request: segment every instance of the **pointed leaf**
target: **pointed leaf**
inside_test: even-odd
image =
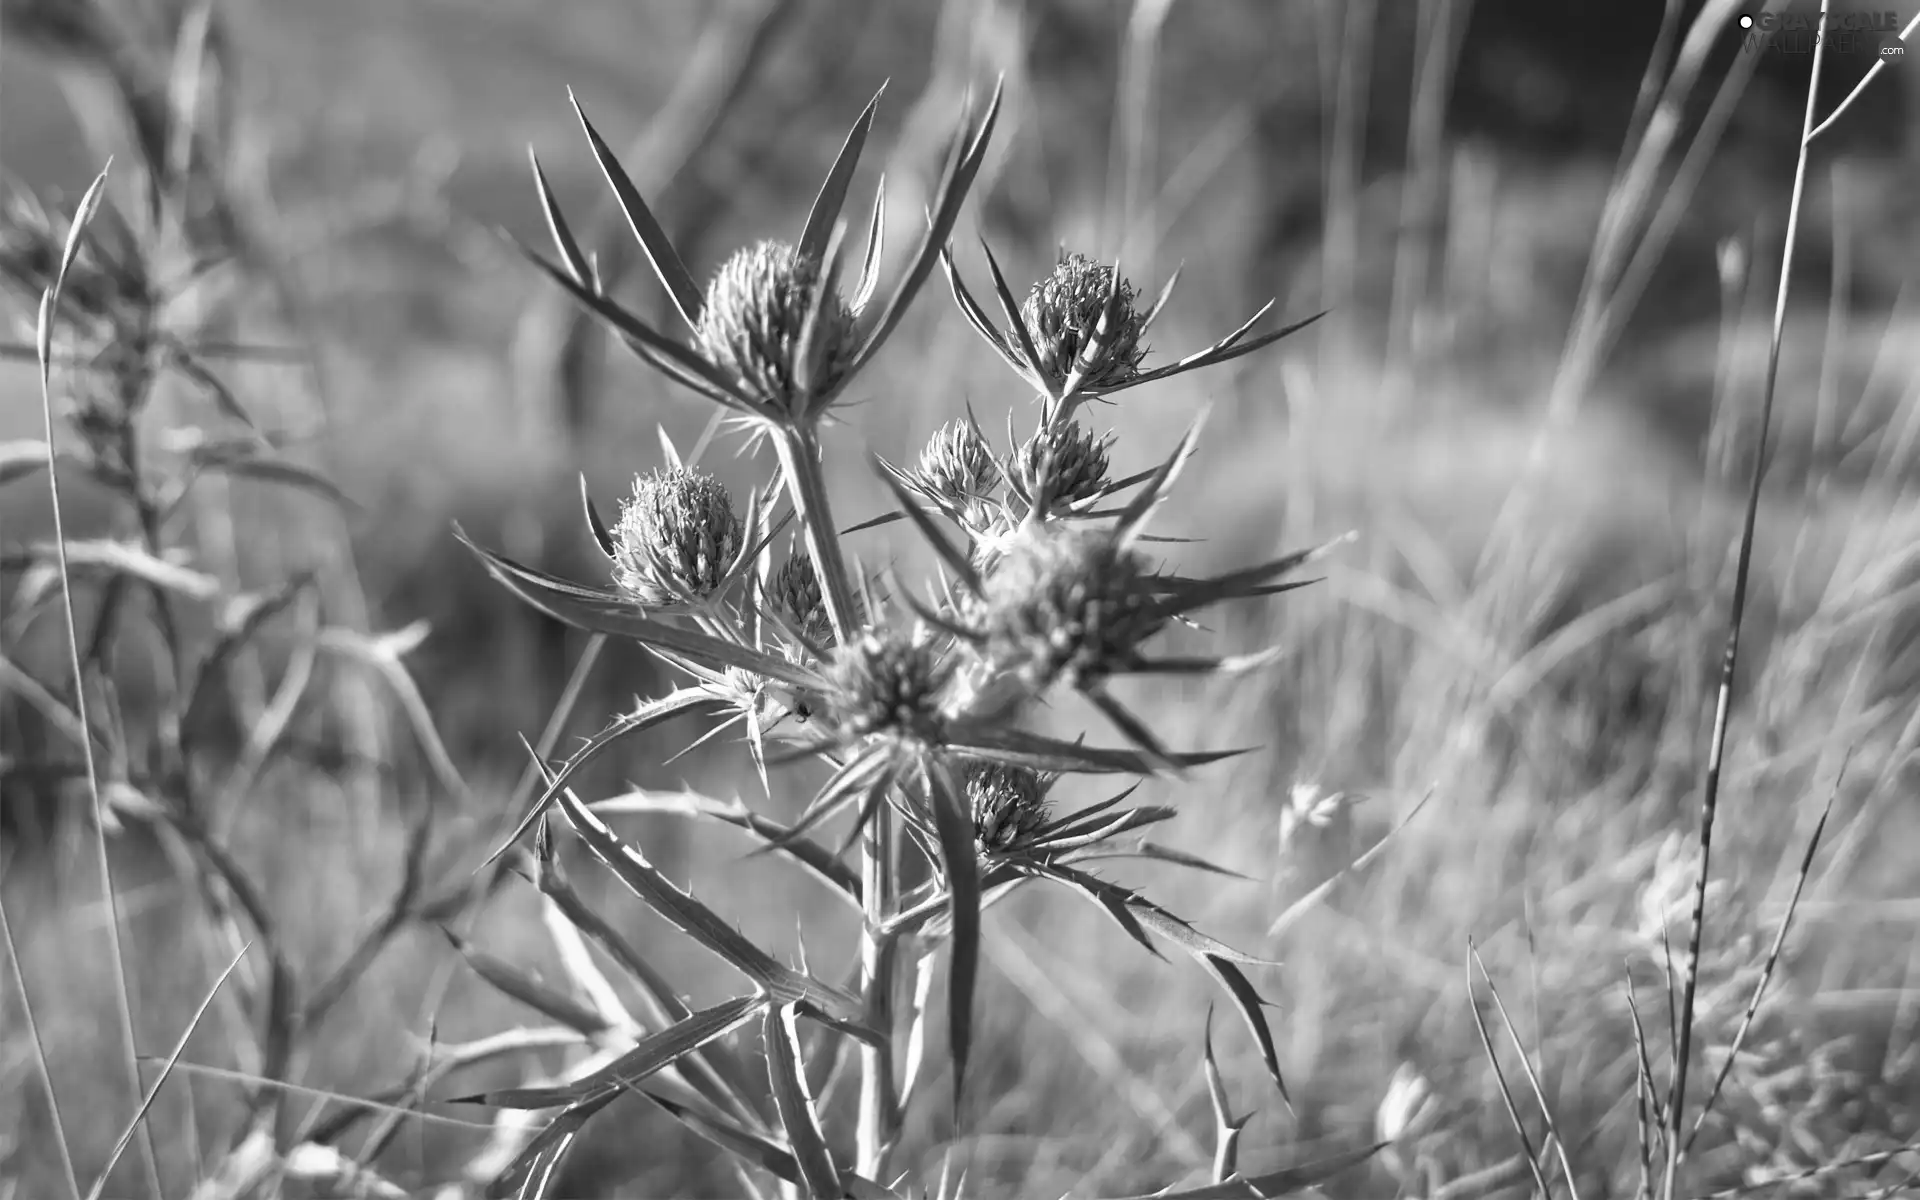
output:
[[[699,1011],[674,1024],[638,1040],[632,1048],[599,1069],[565,1083],[539,1087],[501,1089],[449,1099],[447,1103],[482,1105],[497,1108],[536,1110],[570,1104],[637,1087],[643,1081],[745,1024],[767,1006],[759,995],[731,999]]]
[[[877,473],[902,507],[902,511],[944,562],[975,596],[981,592],[981,582],[978,572],[966,554],[950,542],[936,524],[918,505],[913,496],[876,460]]]
[[[1093,747],[1014,729],[959,723],[950,730],[950,746],[955,751],[1037,770],[1087,774],[1154,774],[1154,766],[1139,750]],[[1205,765],[1251,752],[1254,747],[1230,750],[1175,753],[1168,756],[1177,766],[1188,767]]]
[[[886,88],[884,82],[853,125],[814,201],[796,249],[803,261],[822,261],[826,255],[829,238],[842,210],[861,152],[872,125],[880,99]]]
[[[566,222],[547,178],[531,145],[528,146],[528,156],[533,173],[542,210],[555,245],[575,280],[583,286],[592,287],[593,275],[591,265]]]
[[[967,194],[984,161],[986,149],[999,113],[1003,91],[1003,81],[997,82],[981,125],[952,161],[937,190],[938,200],[929,225],[913,256],[910,269],[894,289],[879,318],[856,354],[854,371],[865,364],[878,351],[904,314],[949,238]]]
[[[948,1000],[949,1045],[954,1081],[954,1102],[957,1120],[971,1048],[974,998],[979,966],[981,923],[981,882],[970,807],[944,761],[929,761],[926,775],[948,890],[951,921]]]
[[[587,1006],[535,978],[518,967],[472,946],[469,942],[450,931],[445,931],[449,940],[470,966],[487,982],[505,995],[586,1036],[593,1036],[608,1031],[609,1025],[604,1018]]]
[[[555,1116],[487,1186],[485,1194],[489,1200],[502,1200],[517,1190],[520,1181],[529,1178],[544,1158],[551,1154],[555,1161],[562,1155],[589,1119],[619,1096],[620,1092],[613,1092],[570,1106]]]
[[[884,238],[885,204],[885,178],[884,173],[878,182],[871,214],[861,273],[854,293],[849,302],[850,309],[857,316],[863,313],[877,288]]]
[[[589,120],[570,88],[569,99],[588,138],[595,156],[632,230],[676,307],[690,328],[697,328],[703,307],[703,295],[665,233],[610,148]]]
[[[455,536],[481,559],[492,575],[524,601],[552,617],[582,630],[627,638],[660,649],[680,653],[695,661],[739,669],[808,690],[818,687],[813,674],[785,660],[654,618],[617,593],[585,587],[522,565],[509,558],[480,547],[456,525]]]
[[[1012,292],[986,239],[982,236],[980,243],[988,263],[996,294],[1013,337],[1009,341],[1010,346],[1017,346],[1029,370],[1037,371],[1040,358],[1022,313],[1020,303]]]
[[[1196,447],[1202,420],[1197,419],[1184,434],[1173,451],[1123,510],[1118,520],[1116,534],[1123,542],[1130,541],[1165,496],[1173,481]]]
[[[857,1025],[864,1010],[858,999],[822,982],[785,968],[711,909],[670,882],[633,847],[625,843],[566,789],[558,797],[562,811],[594,855],[612,870],[624,885],[659,915],[764,988],[783,1004],[804,1000],[817,1004],[826,1016]]]
[[[617,717],[607,728],[590,738],[584,747],[564,761],[558,772],[547,772],[544,762],[540,764],[548,785],[509,835],[481,866],[487,866],[498,860],[546,814],[570,778],[594,758],[619,739],[654,727],[676,716],[719,704],[711,695],[693,689],[679,689],[667,696],[641,704],[632,712]]]
[[[591,496],[585,474],[581,473],[579,477],[579,489],[585,517],[594,541],[608,559],[617,561],[616,545],[610,532],[599,514]]]
[[[845,1193],[840,1174],[827,1147],[812,1097],[807,1092],[793,1005],[766,1009],[762,1023],[764,1043],[768,1063],[770,1088],[802,1178],[811,1195],[822,1200],[836,1200]]]
[[[605,815],[648,813],[675,814],[712,819],[745,832],[789,857],[828,885],[838,895],[859,906],[862,885],[857,873],[814,841],[797,836],[793,828],[765,817],[740,804],[728,805],[707,796],[689,792],[663,793],[638,791],[590,804],[593,811]]]

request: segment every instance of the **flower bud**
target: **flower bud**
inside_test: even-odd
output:
[[[1080,365],[1088,368],[1083,386],[1095,389],[1119,386],[1137,375],[1146,350],[1139,342],[1145,327],[1144,315],[1135,311],[1136,292],[1123,277],[1115,288],[1113,268],[1077,254],[1063,256],[1049,276],[1033,285],[1020,311],[1032,337],[1039,360],[1031,365],[1051,382],[1062,382]],[[1112,318],[1102,331],[1101,319],[1110,291],[1114,292]]]
[[[694,337],[699,351],[752,397],[788,415],[802,416],[810,391],[820,391],[839,381],[850,367],[856,346],[854,313],[838,294],[826,296],[811,390],[797,376],[808,309],[821,264],[801,257],[793,247],[768,239],[738,251],[722,265],[709,285]]]
[[[776,613],[796,631],[818,643],[830,640],[831,622],[815,567],[809,554],[803,550],[793,552],[767,585],[769,598]]]
[[[636,477],[632,499],[625,502],[613,533],[616,583],[642,605],[653,606],[692,602],[709,597],[723,588],[739,565],[747,533],[724,486],[712,475],[693,468],[671,467]]]
[[[1074,686],[1095,682],[1114,671],[1126,669],[1137,657],[1135,646],[1165,625],[1150,587],[1151,575],[1144,556],[1121,545],[1111,532],[1080,527],[1038,526],[1006,542],[1000,561],[983,583],[981,631],[988,658],[1020,673],[1036,688],[1063,680]]]
[[[944,710],[953,676],[953,664],[940,648],[922,636],[908,634],[896,628],[883,627],[869,630],[837,649],[827,671],[829,707],[843,736],[854,737],[882,734],[922,743],[939,743],[945,727]]]
[[[957,508],[965,508],[973,500],[991,495],[998,485],[999,475],[991,451],[970,420],[955,420],[947,423],[934,433],[921,453],[915,477],[927,492]]]
[[[1003,851],[1017,846],[1033,836],[1050,819],[1045,797],[1050,782],[1029,768],[989,761],[976,761],[968,765],[965,777],[965,791],[970,804],[977,842],[985,849]]]
[[[1012,459],[1009,470],[1020,493],[1030,499],[1038,495],[1044,473],[1051,479],[1050,493],[1053,506],[1066,506],[1098,496],[1108,481],[1111,434],[1098,438],[1076,421],[1069,420],[1064,425],[1040,428],[1025,442]],[[1050,465],[1048,459],[1049,448],[1052,453]]]

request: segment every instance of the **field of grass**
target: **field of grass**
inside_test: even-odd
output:
[[[1062,891],[1025,893],[985,912],[972,1060],[954,1121],[939,988],[925,1084],[890,1165],[919,1187],[964,1168],[969,1196],[1120,1196],[1209,1180],[1217,1130],[1201,1048],[1209,1029],[1248,1176],[1393,1140],[1318,1188],[1329,1197],[1528,1195],[1530,1148],[1554,1197],[1635,1196],[1642,1186],[1640,1054],[1665,1088],[1693,907],[1699,816],[1810,63],[1740,55],[1729,5],[1651,7],[1640,57],[1610,75],[1528,78],[1455,0],[1375,6],[1215,0],[897,5],[834,0],[632,5],[606,0],[243,0],[214,5],[195,196],[220,198],[232,256],[166,317],[205,341],[277,350],[206,361],[300,476],[208,470],[160,538],[183,582],[144,559],[69,564],[100,776],[114,811],[102,843],[81,758],[49,483],[16,449],[46,435],[32,350],[36,294],[11,295],[0,390],[0,912],[0,1200],[61,1196],[101,1174],[133,1112],[122,1001],[147,1086],[191,1027],[139,1138],[99,1194],[189,1196],[476,1196],[518,1147],[461,1095],[546,1082],[586,1056],[550,1046],[494,1057],[411,1093],[423,1067],[483,1038],[555,1023],[484,976],[500,961],[587,1005],[598,997],[524,860],[475,904],[462,895],[529,797],[527,740],[559,758],[672,679],[640,646],[596,648],[507,594],[452,531],[571,580],[606,581],[578,488],[610,514],[635,476],[700,438],[711,408],[614,346],[498,233],[549,246],[527,147],[636,310],[665,327],[666,297],[629,241],[567,101],[571,86],[704,281],[738,245],[795,234],[860,105],[888,83],[847,209],[853,246],[884,168],[888,272],[904,270],[964,104],[1005,76],[1005,108],[952,240],[960,272],[986,297],[985,235],[1018,297],[1068,249],[1114,258],[1146,297],[1184,268],[1145,365],[1208,345],[1273,296],[1278,323],[1330,315],[1262,352],[1087,406],[1086,423],[1115,435],[1114,478],[1153,469],[1204,412],[1198,449],[1153,521],[1151,549],[1187,576],[1210,576],[1355,532],[1311,568],[1311,588],[1220,604],[1160,642],[1173,654],[1277,652],[1243,676],[1120,679],[1113,692],[1173,749],[1257,751],[1140,786],[1132,802],[1178,810],[1153,838],[1246,878],[1133,861],[1102,871],[1253,956],[1292,1112],[1215,982],[1182,955],[1148,956],[1108,914]],[[1920,698],[1920,367],[1918,131],[1895,63],[1813,153],[1797,241],[1713,841],[1686,1114],[1692,1121],[1737,1037],[1740,1050],[1673,1193],[1832,1196],[1920,1195],[1920,810],[1913,801]],[[162,81],[181,56],[129,20],[169,4],[76,4],[121,19],[120,58],[49,21],[47,0],[0,0],[0,183],[73,205],[112,152],[113,204],[136,210],[140,157],[123,130],[129,74]],[[1039,419],[1030,392],[966,325],[938,268],[827,434],[826,481],[843,528],[896,506],[870,456],[911,464],[937,427],[972,410],[989,435]],[[729,829],[646,813],[609,820],[657,866],[782,961],[846,979],[859,925],[821,883]],[[720,1153],[658,1109],[624,1097],[587,1125],[545,1193],[553,1197],[745,1195]],[[779,766],[768,801],[740,746],[719,739],[681,757],[687,723],[625,739],[571,781],[584,799],[689,788],[794,821],[824,774]],[[562,842],[572,883],[696,1009],[733,995],[739,979]],[[142,414],[144,468],[164,480],[207,438],[241,429],[201,388],[163,386]],[[198,663],[257,600],[304,578],[184,715],[169,641]],[[141,537],[109,490],[63,468],[58,506],[70,547]],[[848,554],[916,581],[934,557],[898,523],[847,536]],[[775,470],[723,432],[704,462],[741,497]],[[276,978],[307,1004],[331,977],[347,985],[275,1048]],[[1101,716],[1071,696],[1043,712],[1048,732],[1113,742]],[[822,1106],[836,1152],[853,1147],[852,1070]],[[1592,101],[1600,116],[1501,118],[1501,71],[1541,114]],[[1112,795],[1109,779],[1068,777],[1052,796],[1059,810]],[[1836,54],[1819,111],[1831,112],[1866,66]]]

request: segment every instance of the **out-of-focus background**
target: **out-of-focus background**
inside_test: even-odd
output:
[[[1401,1154],[1401,1175],[1445,1182],[1509,1160],[1516,1146],[1467,999],[1466,939],[1482,948],[1591,1195],[1629,1194],[1637,1175],[1629,981],[1658,1025],[1662,921],[1684,940],[1684,880],[1811,55],[1788,37],[1753,39],[1736,4],[1509,0],[656,0],[216,0],[201,81],[222,267],[205,302],[235,341],[289,348],[289,361],[222,364],[227,386],[354,502],[344,508],[234,480],[218,521],[193,527],[200,561],[253,586],[305,569],[322,578],[329,621],[367,632],[427,627],[407,661],[466,794],[451,798],[394,704],[352,667],[321,663],[323,703],[292,716],[302,751],[234,800],[234,852],[263,878],[297,975],[324,976],[396,886],[401,830],[420,805],[458,803],[430,865],[449,886],[473,870],[581,644],[492,586],[450,527],[565,575],[596,577],[576,477],[607,503],[661,456],[657,428],[689,446],[709,414],[601,336],[498,233],[545,244],[528,147],[630,301],[659,316],[668,308],[616,215],[568,102],[569,87],[625,161],[699,278],[747,240],[795,234],[848,125],[886,83],[855,206],[885,172],[891,266],[911,243],[962,107],[1005,76],[1005,112],[954,245],[963,271],[983,281],[982,234],[1021,291],[1065,248],[1112,258],[1148,294],[1183,266],[1150,362],[1207,344],[1273,297],[1278,321],[1330,315],[1263,354],[1125,395],[1090,418],[1118,434],[1116,474],[1147,468],[1205,410],[1204,448],[1159,525],[1183,571],[1215,569],[1356,530],[1313,589],[1220,613],[1211,633],[1240,649],[1279,643],[1280,665],[1231,685],[1159,687],[1138,700],[1174,744],[1263,750],[1145,794],[1183,809],[1167,839],[1252,878],[1132,871],[1170,908],[1283,967],[1263,973],[1295,1112],[1273,1103],[1242,1029],[1216,1021],[1213,1039],[1235,1094],[1260,1105],[1242,1152],[1252,1168],[1368,1143],[1391,1077],[1404,1066],[1429,1082],[1438,1115]],[[1701,1061],[1723,1058],[1822,803],[1838,797],[1783,964],[1709,1135],[1708,1185],[1758,1184],[1920,1137],[1914,781],[1916,388],[1920,388],[1920,63],[1887,53],[1912,11],[1836,5],[1859,33],[1827,54],[1822,114],[1887,64],[1811,157],[1716,854]],[[1063,900],[1036,896],[993,913],[978,1068],[961,1137],[917,1123],[908,1162],[954,1153],[987,1195],[1118,1194],[1202,1172],[1213,1126],[1198,1058],[1210,984]],[[11,676],[0,678],[0,863],[18,955],[0,987],[0,1195],[55,1195],[49,1117],[35,1095],[15,983],[33,995],[78,1160],[98,1166],[124,1120],[98,883],[70,789],[38,786],[26,765],[50,739]],[[166,85],[180,5],[0,0],[0,168],[7,186],[77,197],[127,131],[122,96]],[[464,970],[431,922],[403,933],[308,1043],[295,1114],[401,1085],[428,1039],[468,1040],[533,1019]],[[960,317],[936,274],[830,439],[837,506],[848,522],[884,507],[868,454],[902,460],[969,405],[991,431],[1030,401]],[[196,895],[136,829],[116,836],[142,1051],[164,1055],[220,964],[200,952]],[[630,825],[656,863],[789,954],[797,910],[837,946],[847,930],[808,881],[742,858],[746,843],[653,818]],[[703,1145],[638,1111],[588,1132],[555,1195],[707,1195],[728,1189]],[[213,1019],[194,1036],[157,1119],[176,1193],[236,1134],[246,1040]],[[456,1179],[486,1137],[474,1110],[431,1105],[377,1160],[409,1188]],[[678,743],[649,736],[604,759],[579,786],[755,787],[729,745],[666,762]],[[554,972],[531,887],[510,879],[468,932],[490,953]],[[641,655],[613,653],[592,676],[568,734],[582,737],[663,680]],[[0,652],[34,678],[63,679],[58,610],[0,624]],[[689,992],[718,998],[723,981],[694,948],[609,899]],[[42,436],[32,363],[0,363],[0,440]],[[49,534],[41,479],[5,485],[0,554]],[[1274,918],[1400,824],[1405,830],[1278,934]],[[65,496],[70,536],[109,531],[109,506],[76,481]],[[1885,1165],[1816,1176],[1811,1194],[1865,1195],[1891,1180]],[[157,672],[125,654],[119,703],[137,714]],[[1383,1196],[1397,1181],[1378,1161],[1328,1191]],[[721,437],[710,462],[740,487],[762,475]],[[874,566],[909,552],[882,528],[859,551]],[[247,731],[210,718],[202,736],[243,756]]]

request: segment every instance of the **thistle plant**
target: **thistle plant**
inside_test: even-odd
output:
[[[1246,967],[1266,964],[1202,933],[1146,896],[1095,874],[1092,862],[1130,857],[1209,865],[1137,840],[1175,810],[1126,804],[1132,786],[1088,807],[1060,813],[1048,797],[1063,776],[1175,776],[1237,754],[1170,748],[1109,689],[1115,678],[1144,674],[1214,677],[1262,660],[1168,653],[1154,646],[1165,630],[1206,606],[1286,590],[1312,550],[1209,579],[1182,576],[1147,553],[1145,528],[1196,449],[1197,426],[1152,470],[1113,480],[1113,440],[1072,417],[1079,402],[1236,357],[1300,327],[1249,335],[1254,323],[1171,367],[1144,370],[1144,336],[1171,288],[1143,313],[1120,269],[1069,255],[1018,304],[993,263],[995,287],[1013,332],[996,332],[960,283],[947,242],[990,139],[1001,102],[997,88],[982,117],[963,119],[909,267],[874,313],[884,198],[875,199],[858,282],[843,296],[840,212],[876,109],[860,114],[793,244],[762,240],[728,257],[701,289],[592,124],[578,113],[590,146],[686,330],[676,337],[608,297],[535,163],[533,170],[558,257],[525,250],[534,265],[617,331],[642,360],[718,408],[776,460],[765,509],[785,501],[805,543],[775,567],[768,547],[779,522],[737,518],[722,486],[677,459],[643,474],[611,530],[588,501],[588,524],[611,563],[606,584],[566,581],[474,546],[493,576],[531,605],[586,632],[639,642],[681,677],[677,687],[618,718],[572,757],[537,763],[547,784],[499,855],[530,833],[546,862],[556,816],[632,891],[748,981],[737,998],[645,1028],[562,1082],[470,1098],[507,1109],[559,1110],[495,1181],[503,1186],[546,1177],[574,1131],[615,1093],[636,1092],[732,1154],[751,1194],[770,1176],[815,1197],[888,1196],[908,1106],[923,1102],[929,1004],[922,980],[944,958],[952,1120],[963,1122],[984,909],[1030,882],[1060,886],[1099,906],[1144,947],[1167,939],[1210,971],[1243,1021],[1279,1098],[1286,1101],[1276,1045]],[[740,734],[773,809],[693,796],[666,810],[719,820],[753,834],[862,912],[857,977],[846,987],[779,961],[665,877],[606,822],[621,801],[582,801],[569,784],[583,766],[620,738],[694,712]],[[1037,395],[1039,425],[997,452],[971,416],[937,430],[912,467],[877,462],[898,509],[843,533],[831,512],[820,453],[821,430],[905,312],[938,259],[964,314]],[[904,521],[940,564],[924,587],[854,574],[843,538]],[[1083,694],[1113,729],[1115,745],[1055,737],[1028,727],[1024,714],[1059,689]],[[844,1131],[821,1099],[847,1049],[860,1058],[852,1128]],[[1364,1152],[1279,1178],[1240,1180],[1260,1194],[1283,1194],[1360,1160]],[[805,760],[825,766],[825,782],[803,801],[779,801],[792,783],[769,769]],[[764,1104],[742,1084],[754,1039],[767,1060]],[[645,964],[620,953],[645,991],[671,991]],[[1226,1152],[1216,1182],[1238,1177]]]

